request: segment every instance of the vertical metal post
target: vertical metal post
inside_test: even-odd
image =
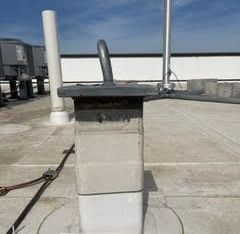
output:
[[[47,10],[42,12],[43,27],[44,33],[45,42],[47,58],[49,77],[50,87],[51,103],[51,107],[50,122],[53,124],[63,124],[68,122],[69,118],[67,113],[65,109],[64,99],[62,97],[58,97],[57,92],[57,88],[62,87],[62,75],[60,57],[59,52],[59,48],[57,30],[57,24],[56,15],[55,11]]]
[[[163,67],[162,72],[163,70],[162,79],[162,86],[163,90],[168,91],[173,89],[173,84],[170,83],[170,76],[171,70],[170,70],[171,50],[171,31],[172,11],[172,0],[164,0],[164,26],[163,45]]]

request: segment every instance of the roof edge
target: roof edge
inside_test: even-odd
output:
[[[172,57],[214,57],[233,56],[240,56],[240,52],[200,52],[198,53],[172,53]],[[114,54],[110,54],[110,57],[114,58],[133,58],[150,57],[154,58],[155,57],[161,57],[164,55],[161,53],[116,53]],[[96,54],[61,54],[61,58],[96,58],[99,56]]]

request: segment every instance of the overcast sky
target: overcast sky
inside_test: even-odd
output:
[[[21,39],[29,43],[36,44],[43,44],[43,37],[41,15],[41,11],[47,9],[56,10],[58,15],[58,22],[62,53],[96,53],[96,43],[98,39],[103,38],[108,42],[111,53],[162,53],[163,6],[163,0],[1,0],[0,15],[0,37],[13,37]],[[173,15],[173,27],[172,44],[174,52],[240,52],[240,0],[173,0],[174,4]]]

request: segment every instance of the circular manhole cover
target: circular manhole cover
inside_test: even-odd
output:
[[[17,133],[26,131],[30,129],[31,127],[26,125],[20,124],[0,124],[0,135],[8,135],[15,134]]]

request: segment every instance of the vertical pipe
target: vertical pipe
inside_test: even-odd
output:
[[[170,90],[174,88],[170,82],[170,75],[171,71],[170,69],[171,49],[171,30],[172,10],[172,0],[164,0],[164,26],[163,45],[163,72],[162,76],[163,82],[163,90]]]
[[[43,27],[45,43],[47,59],[50,87],[51,103],[51,107],[50,120],[52,124],[63,124],[69,121],[68,115],[65,111],[65,106],[63,98],[58,97],[57,92],[57,88],[62,87],[62,75],[60,59],[59,50],[58,36],[57,31],[57,26],[56,15],[55,11],[47,10],[42,12]]]

